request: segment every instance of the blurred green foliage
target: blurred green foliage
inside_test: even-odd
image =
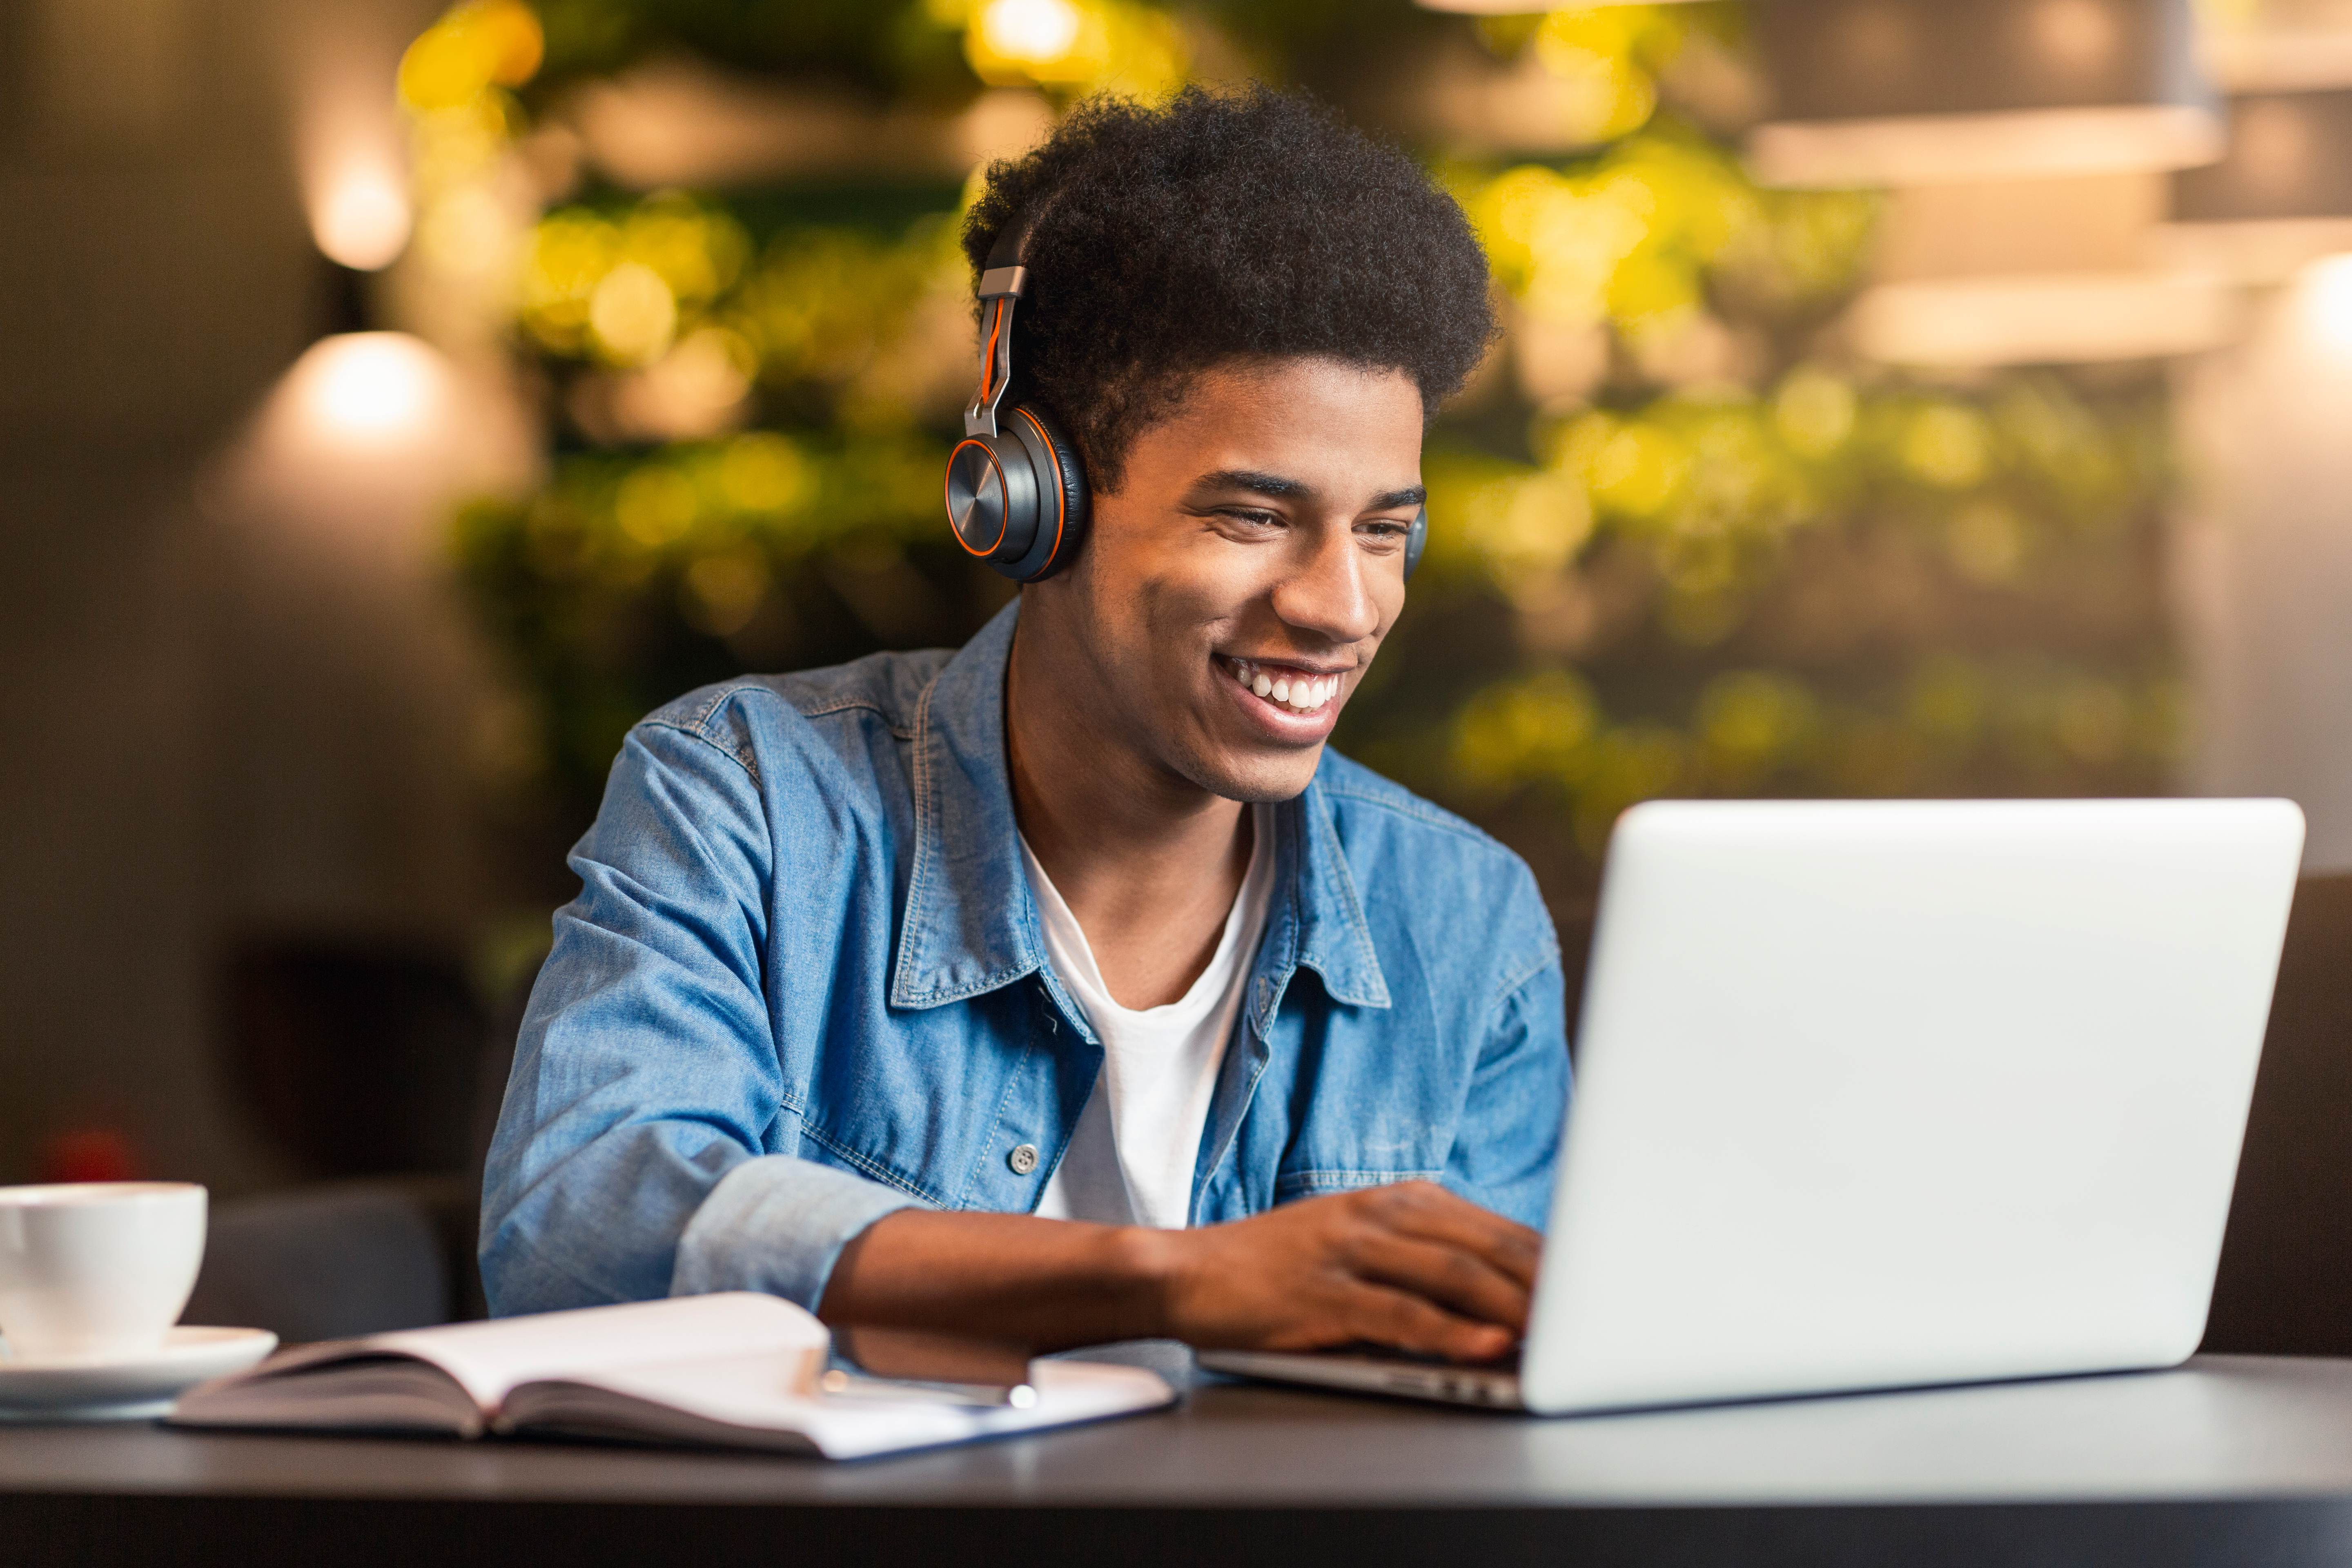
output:
[[[1343,721],[1344,748],[1488,826],[1528,854],[1557,892],[1587,884],[1615,813],[1648,795],[2137,794],[2161,789],[2182,728],[2155,541],[2168,472],[2160,383],[2144,371],[2002,373],[1937,384],[1852,363],[1833,323],[1863,277],[1879,204],[1870,194],[1760,191],[1675,89],[1678,60],[1737,48],[1739,12],[1729,4],[1601,7],[1475,22],[1328,0],[1168,9],[1115,0],[544,0],[545,64],[504,111],[517,128],[568,82],[667,49],[950,109],[992,85],[1028,83],[1061,104],[1096,85],[1174,77],[1215,55],[1291,79],[1384,61],[1403,80],[1439,29],[1467,33],[1497,68],[1551,71],[1591,145],[1540,159],[1432,155],[1488,245],[1507,320],[1505,346],[1433,433],[1425,464],[1435,528],[1410,609]],[[1009,593],[950,546],[938,515],[937,479],[971,370],[971,314],[953,225],[969,190],[875,183],[689,195],[593,192],[542,216],[527,249],[514,328],[556,411],[551,479],[535,498],[470,507],[456,530],[457,561],[537,703],[541,798],[559,817],[583,820],[627,723],[686,687],[728,674],[962,640]]]
[[[1853,384],[1805,363],[1764,391],[1666,396],[1633,409],[1587,410],[1542,429],[1543,461],[1513,463],[1453,449],[1430,458],[1433,509],[1466,521],[1434,540],[1412,623],[1388,655],[1404,654],[1358,745],[1367,759],[1491,822],[1509,805],[1569,817],[1579,854],[1595,856],[1617,811],[1650,795],[1849,795],[2145,793],[2159,789],[2180,740],[2182,699],[2166,637],[2151,507],[2165,480],[2161,403],[2146,388],[2088,397],[2054,374],[2009,375],[1969,394]],[[1514,636],[1489,654],[1526,667],[1463,700],[1450,676],[1423,679],[1412,650],[1490,623],[1497,595],[1510,608]]]

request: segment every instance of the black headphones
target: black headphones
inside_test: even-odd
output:
[[[1013,313],[1026,286],[1026,226],[1007,223],[992,247],[976,290],[987,325],[978,395],[964,413],[965,437],[949,455],[943,495],[950,526],[962,549],[1016,583],[1032,583],[1051,575],[1074,557],[1085,536],[1091,509],[1084,468],[1071,443],[1045,407],[1033,403],[1015,404],[1001,427],[997,410],[1011,379]],[[1405,545],[1404,575],[1411,577],[1425,547],[1428,526],[1424,505],[1410,524]]]

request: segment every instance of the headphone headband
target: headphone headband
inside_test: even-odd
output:
[[[993,242],[975,293],[983,305],[993,300],[997,304],[986,314],[988,339],[983,353],[981,382],[975,397],[965,412],[966,437],[999,435],[997,409],[1011,379],[1013,323],[1016,305],[1025,291],[1029,273],[1024,259],[1029,229],[1027,225],[1008,221]]]

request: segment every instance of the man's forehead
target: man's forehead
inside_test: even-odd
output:
[[[1423,428],[1419,387],[1402,372],[1372,369],[1327,359],[1290,359],[1222,365],[1196,376],[1166,417],[1139,432],[1129,458],[1161,487],[1199,490],[1213,475],[1276,481],[1254,486],[1257,494],[1303,498],[1307,489],[1331,502],[1356,505],[1370,494],[1417,485]]]

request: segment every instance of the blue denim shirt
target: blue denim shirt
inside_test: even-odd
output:
[[[814,1308],[844,1245],[899,1206],[1026,1213],[1037,1205],[1096,1083],[1104,1052],[1050,966],[1017,846],[1002,711],[1016,605],[959,651],[879,655],[828,670],[735,680],[688,695],[638,724],[614,764],[599,819],[571,857],[583,890],[562,911],[524,1022],[486,1178],[480,1253],[489,1303],[500,1314],[723,1289],[765,1290]],[[1545,1220],[1568,1089],[1562,973],[1554,930],[1524,862],[1467,825],[1328,750],[1310,788],[1279,808],[1274,901],[1201,1143],[1191,1208],[1195,1225],[1239,1218],[1296,1198],[1421,1178],[1531,1226]]]

